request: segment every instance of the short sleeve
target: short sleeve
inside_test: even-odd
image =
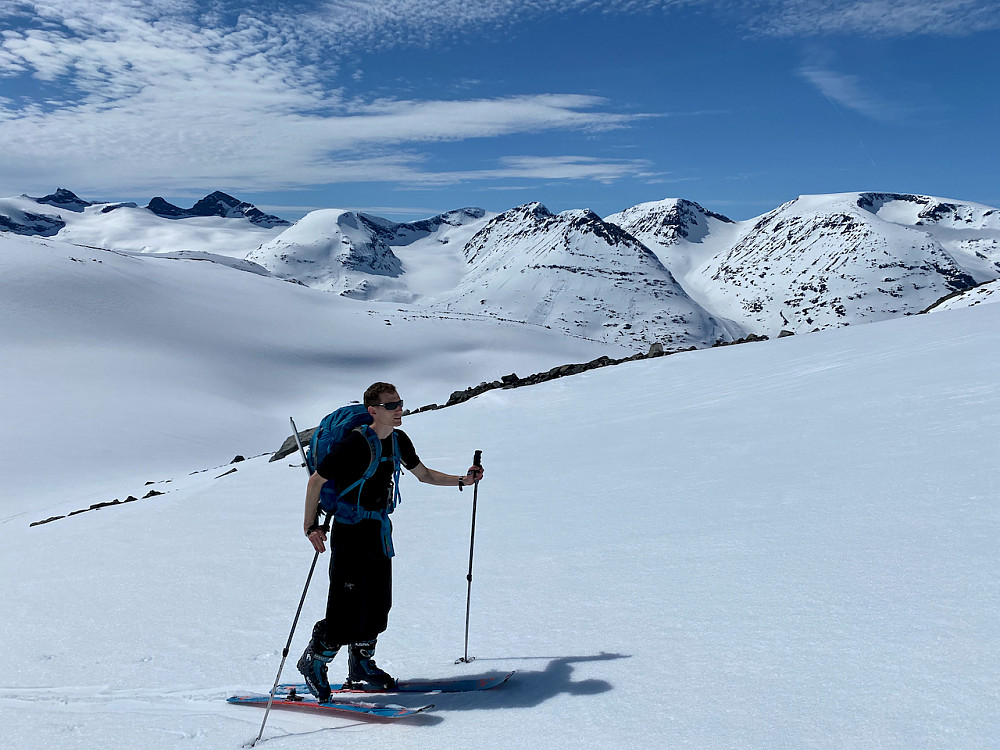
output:
[[[401,462],[406,469],[411,470],[421,463],[410,438],[401,430],[396,430],[397,439],[400,452]]]

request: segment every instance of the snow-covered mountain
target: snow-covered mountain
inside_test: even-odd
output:
[[[282,234],[251,252],[246,258],[266,268],[275,277],[298,281],[307,286],[361,299],[370,299],[377,295],[383,298],[393,290],[405,288],[398,280],[402,271],[401,263],[373,226],[369,224],[363,215],[355,212],[328,209],[311,212]]]
[[[661,342],[671,348],[709,346],[727,335],[711,316],[685,293],[671,274],[647,247],[623,230],[585,209],[553,214],[542,204],[533,203],[510,210],[492,219],[464,248],[470,270],[455,289],[430,301],[431,308],[449,311],[481,312],[495,317],[540,325],[587,338],[612,342]]]
[[[214,216],[226,218],[245,218],[252,223],[266,228],[291,226],[291,222],[276,216],[264,213],[254,205],[239,200],[223,192],[215,191],[195,203],[191,209],[183,209],[168,202],[161,197],[154,197],[146,207],[150,211],[159,216],[167,218],[184,218]]]
[[[752,334],[774,336],[783,331],[801,333],[919,313],[946,296],[1000,277],[1000,210],[977,204],[916,195],[871,192],[802,196],[757,218],[737,222],[685,199],[667,199],[633,206],[602,220],[587,209],[554,214],[535,202],[497,215],[469,207],[420,221],[400,223],[366,213],[336,209],[313,211],[292,226],[224,193],[212,193],[186,210],[156,198],[145,208],[123,203],[91,203],[62,188],[45,197],[0,199],[0,231],[49,237],[91,247],[210,260],[363,301],[414,305],[430,316],[475,316],[545,327],[571,335],[643,349],[656,340],[669,348],[702,347]]]
[[[222,193],[213,193],[195,204],[199,211],[178,209],[179,214],[169,218],[150,209],[138,207],[134,202],[92,202],[81,199],[71,191],[61,188],[50,195],[35,199],[25,195],[0,200],[0,230],[28,236],[47,236],[80,245],[127,252],[196,254],[203,259],[214,259],[218,256],[242,260],[252,250],[281,232],[290,223],[276,217],[255,223],[251,217],[264,214],[250,204],[241,202]],[[149,205],[159,206],[155,198]]]
[[[927,312],[938,312],[976,306],[982,304],[996,303],[1000,302],[1000,279],[981,284],[971,289],[948,296],[929,308]]]
[[[401,679],[517,672],[504,687],[482,695],[436,694],[434,712],[396,727],[280,710],[271,713],[264,738],[278,747],[326,749],[346,736],[376,747],[467,749],[471,742],[563,750],[656,746],[758,750],[778,748],[993,748],[1000,677],[1000,555],[994,447],[1000,395],[995,385],[1000,319],[993,280],[946,302],[967,308],[768,342],[643,359],[528,388],[494,389],[458,406],[406,416],[405,427],[427,465],[456,474],[481,449],[488,474],[476,494],[401,479],[405,501],[393,517],[397,562],[392,623],[379,642],[379,664]],[[699,274],[675,275],[632,235],[581,210],[553,216],[537,205],[456,225],[439,222],[408,244],[394,245],[392,223],[368,219],[364,225],[398,260],[398,277],[420,304],[363,302],[235,269],[168,250],[188,243],[194,227],[242,238],[274,237],[243,218],[164,219],[135,206],[108,211],[60,197],[3,206],[59,219],[65,227],[49,238],[0,230],[0,526],[0,675],[2,750],[118,748],[213,750],[246,744],[259,730],[262,712],[226,704],[229,694],[271,689],[299,600],[304,606],[289,653],[300,653],[325,602],[320,574],[300,601],[312,550],[300,531],[305,474],[296,460],[267,461],[294,417],[305,428],[379,378],[397,382],[409,406],[439,401],[457,387],[635,348],[579,337],[486,314],[438,311],[441,287],[468,293],[454,302],[475,306],[473,273],[514,312],[528,309],[522,294],[549,294],[559,279],[619,304],[680,306],[682,285]],[[977,281],[990,274],[993,209],[937,208],[904,198],[862,207],[856,193],[853,239],[883,221],[905,238],[929,233],[962,271]],[[681,248],[704,266],[746,240],[757,222],[704,221],[695,213],[657,253]],[[102,250],[64,239],[72,231],[115,237],[117,216],[132,216],[159,252]],[[468,632],[469,513],[478,498],[470,664],[454,664]],[[552,313],[573,304],[568,287],[553,295]],[[711,246],[730,230],[737,240],[713,254]],[[343,655],[329,666],[339,680],[347,672]],[[612,315],[593,300],[581,314]],[[413,706],[428,696],[391,696]],[[282,679],[296,680],[292,656]],[[830,202],[816,199],[817,221]],[[778,257],[795,247],[775,241]]]
[[[449,269],[439,270],[443,278],[437,283],[421,280],[421,266],[440,266],[440,260],[429,257],[458,237],[465,240],[485,221],[486,212],[481,209],[466,208],[414,223],[398,223],[359,212],[329,209],[312,212],[276,237],[250,253],[246,258],[268,269],[275,276],[356,299],[409,302],[429,293],[439,292],[456,282],[462,272],[460,254],[464,242],[455,242],[453,247],[440,253]],[[402,253],[407,262],[394,252],[397,248],[416,248],[416,254]]]
[[[645,204],[609,217],[653,247],[692,297],[713,313],[747,332],[773,336],[785,329],[797,333],[918,313],[942,297],[1000,276],[1000,212],[989,207],[922,196],[878,193],[851,193],[800,197],[756,219],[736,223],[684,200]]]
[[[694,201],[672,198],[659,201],[643,203],[607,217],[606,221],[617,225],[639,239],[655,252],[661,261],[678,278],[686,276],[692,268],[698,266],[716,252],[722,244],[733,241],[733,236],[738,230],[738,225],[726,216],[705,209]]]
[[[726,251],[736,243],[746,228],[745,223],[732,221],[726,216],[707,210],[695,202],[682,199],[667,199],[658,201],[643,203],[607,217],[606,221],[618,225],[644,243],[671,272],[688,295],[706,309],[715,312],[716,302],[711,288],[703,288],[695,271],[718,254]],[[745,327],[728,316],[715,314],[715,318],[726,330],[730,339],[741,338],[749,333],[759,333],[755,329]]]
[[[929,226],[904,223],[899,213],[892,210],[899,199],[869,202],[870,194],[847,194],[835,196],[803,196],[761,217],[729,251],[718,255],[697,270],[703,288],[712,286],[719,314],[733,318],[752,330],[772,336],[785,329],[798,333],[918,313],[946,294],[975,286],[976,280],[943,246]],[[881,217],[882,210],[891,218]]]
[[[1000,273],[1000,210],[979,204],[924,196],[886,193],[863,193],[858,195],[858,205],[886,221],[927,233],[948,252],[963,269],[978,282],[996,279]]]

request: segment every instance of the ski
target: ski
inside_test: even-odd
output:
[[[300,694],[296,691],[286,691],[280,695],[276,694],[272,704],[274,708],[301,710],[323,713],[333,713],[351,715],[358,718],[397,719],[412,716],[433,708],[433,704],[414,707],[407,707],[399,705],[341,701],[320,702],[313,696],[306,694]],[[227,699],[228,703],[239,705],[259,706],[266,707],[270,699],[270,694],[248,694],[233,696]]]
[[[476,691],[492,689],[506,683],[515,672],[483,677],[461,678],[451,678],[428,680],[400,680],[394,687],[386,689],[362,686],[353,687],[345,684],[331,684],[331,692],[335,694],[354,694],[361,693],[372,694],[395,693],[443,693]],[[306,684],[280,684],[277,689],[276,696],[293,692],[298,695],[309,695]]]

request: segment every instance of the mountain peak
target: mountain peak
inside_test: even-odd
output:
[[[856,205],[860,208],[886,220],[910,226],[925,226],[936,225],[958,229],[1000,229],[1000,211],[991,207],[963,201],[955,201],[921,195],[890,193],[865,192],[857,194]]]
[[[305,285],[360,299],[366,299],[399,287],[398,277],[402,274],[402,265],[383,237],[384,227],[354,211],[335,209],[324,209],[311,212],[276,237],[249,253],[246,258],[264,267],[276,277],[294,280]]]
[[[82,212],[85,208],[94,204],[80,198],[70,190],[63,188],[58,188],[55,192],[40,198],[34,199],[38,204],[44,204],[77,212]]]
[[[659,201],[643,203],[608,217],[608,222],[616,224],[632,234],[642,238],[650,237],[662,245],[676,244],[680,240],[697,243],[701,242],[712,232],[710,219],[723,224],[733,224],[732,220],[725,216],[705,209],[696,202],[685,199],[670,198]]]
[[[157,196],[151,199],[146,209],[159,216],[166,218],[182,218],[191,215],[190,212],[175,205],[170,203],[161,197]]]
[[[471,269],[454,290],[433,300],[433,306],[444,311],[483,314],[563,331],[569,334],[618,344],[627,341],[649,343],[657,341],[674,348],[709,345],[727,336],[714,319],[686,294],[669,271],[641,241],[587,209],[568,210],[555,215],[538,202],[519,206],[493,218],[465,247],[465,257]]]
[[[183,218],[215,216],[226,218],[244,218],[257,225],[269,228],[277,226],[288,226],[292,223],[273,215],[265,214],[252,204],[241,201],[221,191],[215,191],[196,202],[191,209],[184,209],[170,203],[161,197],[154,197],[146,207],[150,211],[159,216],[166,218],[179,219]]]

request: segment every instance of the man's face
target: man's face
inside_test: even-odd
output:
[[[373,414],[374,423],[377,425],[397,427],[401,425],[403,410],[402,400],[396,391],[382,393],[379,400],[381,405],[375,407],[369,412]],[[385,408],[385,404],[396,406],[392,410]]]

